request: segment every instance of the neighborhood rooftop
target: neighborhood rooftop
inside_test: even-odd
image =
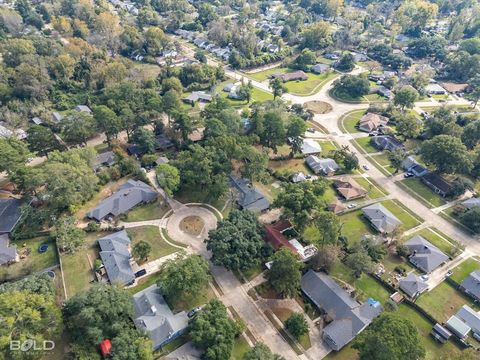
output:
[[[370,222],[375,229],[382,233],[390,233],[400,226],[403,223],[397,218],[388,210],[384,206],[378,203],[364,207],[362,210],[364,215]]]
[[[99,254],[101,258],[110,283],[115,284],[127,285],[133,283],[135,279],[135,276],[130,261],[131,257],[130,252],[130,244],[131,242],[126,231],[124,230],[108,235],[98,240],[98,241],[101,250]]]
[[[409,258],[410,262],[418,268],[424,272],[429,273],[448,260],[448,256],[446,255],[436,247],[418,234],[404,244],[409,248],[411,254]]]

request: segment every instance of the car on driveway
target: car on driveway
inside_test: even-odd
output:
[[[424,281],[428,281],[429,280],[429,276],[426,274],[423,275],[422,276],[421,274],[420,279]]]
[[[448,270],[450,271],[447,271],[446,275],[444,276],[449,277],[453,274],[452,270]]]
[[[410,172],[408,172],[404,174],[404,176],[405,178],[409,178],[414,176],[414,174]]]
[[[347,206],[348,209],[352,209],[358,206],[357,205],[356,203],[352,203]]]
[[[315,133],[316,132],[315,128],[308,128],[307,131],[311,133]]]
[[[187,317],[190,318],[194,317],[201,309],[201,307],[197,307],[191,310],[187,313]]]
[[[364,170],[369,170],[370,169],[368,165],[366,165],[366,164],[362,166]]]

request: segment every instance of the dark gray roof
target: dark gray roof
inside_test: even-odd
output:
[[[340,168],[336,162],[332,159],[328,158],[323,158],[321,159],[314,155],[310,155],[304,160],[310,168],[315,174],[320,174],[327,175],[331,173],[339,170]]]
[[[471,272],[462,282],[461,285],[470,295],[479,300],[480,300],[480,270],[479,270]]]
[[[324,328],[324,337],[331,347],[338,350],[347,344],[367,326],[374,318],[380,314],[383,309],[378,302],[371,300],[363,304],[356,301],[331,278],[327,275],[323,273],[318,273],[311,270],[303,275],[301,280],[302,290],[311,300],[316,306],[324,310],[334,321]]]
[[[372,140],[376,147],[382,150],[386,150],[393,151],[397,149],[402,149],[405,147],[404,146],[400,141],[393,137],[389,135],[378,135],[380,136],[376,136],[372,137]]]
[[[168,138],[165,134],[160,134],[156,136],[156,147],[159,149],[167,149],[174,146],[174,144],[172,140]]]
[[[326,64],[320,63],[317,64],[312,66],[311,69],[314,73],[321,73],[326,71],[329,70],[330,66]]]
[[[463,305],[456,314],[456,317],[464,321],[475,333],[480,334],[480,315],[467,305]]]
[[[130,240],[126,231],[124,230],[108,235],[98,240],[98,241],[101,250],[99,254],[105,267],[110,283],[117,283],[122,285],[126,285],[131,283],[136,279],[130,263],[130,259],[131,257],[129,248]]]
[[[174,314],[170,309],[157,285],[153,285],[137,293],[133,296],[133,300],[135,312],[135,316],[134,323],[139,330],[148,334],[152,341],[154,351],[169,341],[172,336],[185,330],[188,325],[188,317],[184,311]]]
[[[102,153],[98,154],[95,160],[94,170],[95,169],[96,170],[103,166],[112,166],[115,162],[115,155],[113,151],[109,151]]]
[[[446,261],[448,260],[448,256],[446,255],[436,247],[420,235],[416,235],[411,239],[404,244],[409,248],[411,254],[409,258],[410,262],[418,268],[424,272],[429,273]]]
[[[262,193],[258,191],[254,186],[250,186],[249,182],[245,179],[238,178],[233,175],[230,175],[231,184],[238,190],[239,194],[237,200],[240,207],[256,212],[264,211],[270,207],[270,203],[269,202]]]
[[[404,279],[400,280],[400,289],[402,290],[408,295],[413,298],[414,297],[420,294],[427,289],[428,289],[428,284],[426,283],[413,273],[409,273]]]
[[[129,180],[119,188],[117,192],[105,199],[94,209],[87,213],[87,217],[92,219],[101,220],[109,214],[116,216],[125,213],[136,206],[142,203],[147,203],[152,201],[159,195],[150,186],[141,181]]]
[[[433,330],[442,336],[443,338],[448,339],[450,338],[452,334],[445,328],[439,324],[438,323],[434,325]]]
[[[480,206],[480,198],[470,198],[470,199],[463,201],[462,204],[463,205],[467,208],[470,209],[477,206]]]
[[[20,208],[23,203],[22,199],[9,198],[7,199],[0,199],[0,234],[12,232],[14,228],[18,222],[21,216]]]
[[[388,210],[384,206],[379,203],[376,203],[363,208],[362,207],[363,214],[371,223],[376,229],[382,233],[387,233],[391,232],[403,223],[397,218]]]
[[[15,246],[11,246],[9,245],[9,241],[8,234],[2,234],[4,235],[0,235],[0,265],[8,264],[9,263],[15,260],[17,255],[16,248]]]

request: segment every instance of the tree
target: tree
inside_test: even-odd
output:
[[[473,101],[473,108],[477,107],[478,102],[480,99],[480,75],[477,75],[471,79],[468,83],[471,90],[466,96],[471,100]]]
[[[179,132],[183,141],[188,141],[190,135],[196,128],[196,124],[195,120],[184,111],[175,111],[172,115],[174,119],[173,128],[176,132]]]
[[[275,77],[271,79],[269,83],[269,87],[272,89],[274,100],[278,97],[280,97],[284,94],[283,93],[287,91],[286,87],[284,85],[282,80],[278,77]]]
[[[159,185],[169,196],[173,196],[174,192],[179,189],[180,183],[180,173],[178,169],[174,166],[167,164],[160,164],[155,169]]]
[[[62,216],[56,221],[55,225],[55,229],[53,235],[56,241],[58,248],[63,252],[72,254],[79,248],[83,245],[85,238],[85,232],[81,229],[76,227],[75,222],[75,218],[70,216]]]
[[[278,147],[284,144],[286,140],[286,131],[282,114],[276,111],[270,111],[265,113],[263,117],[263,130],[260,134],[260,141],[262,145],[271,148],[277,154]]]
[[[163,108],[165,112],[168,116],[168,120],[170,124],[170,119],[171,115],[181,107],[181,102],[179,93],[174,89],[170,89],[164,94],[162,98],[163,104]]]
[[[203,358],[207,360],[222,360],[230,358],[234,343],[234,339],[238,335],[239,331],[238,325],[232,320],[228,316],[225,306],[219,300],[215,299],[209,302],[198,314],[191,322],[189,326],[189,333],[193,343],[196,347],[204,351]]]
[[[252,85],[250,80],[247,84],[243,83],[239,86],[236,93],[240,101],[241,100],[244,100],[248,103],[246,104],[250,103],[252,95],[253,87],[253,85]]]
[[[68,115],[64,117],[60,123],[61,132],[61,136],[64,141],[70,144],[75,145],[81,145],[79,144],[87,145],[87,140],[95,134],[95,130],[96,126],[93,117],[88,113],[84,112],[72,111]]]
[[[303,49],[301,53],[297,56],[293,63],[293,66],[298,69],[305,71],[307,71],[309,67],[309,65],[314,65],[316,62],[316,54],[312,51],[307,49]]]
[[[95,121],[97,129],[105,133],[108,145],[110,146],[111,144],[112,137],[116,137],[121,130],[122,126],[121,121],[117,116],[111,109],[104,105],[100,105],[93,108],[93,117]]]
[[[155,136],[153,132],[142,127],[136,129],[133,135],[133,140],[139,148],[143,153],[154,153],[155,151],[156,145],[156,141]]]
[[[19,168],[23,166],[26,162],[30,154],[26,144],[20,140],[12,136],[7,138],[0,138],[0,172],[6,171],[10,176]]]
[[[438,135],[431,139],[424,142],[421,148],[420,152],[423,160],[427,163],[433,164],[439,172],[453,173],[460,172],[468,173],[472,169],[473,165],[472,160],[465,146],[460,139],[449,135]]]
[[[341,232],[342,225],[339,220],[339,219],[334,213],[327,211],[322,211],[317,214],[315,220],[315,226],[319,234],[318,243],[322,248],[326,245],[336,245],[340,236]]]
[[[467,190],[473,191],[474,190],[474,186],[473,182],[469,179],[464,177],[457,177],[451,184],[451,188],[447,195],[448,196],[452,198],[457,198],[464,194]]]
[[[291,335],[298,339],[309,331],[309,327],[307,322],[303,314],[299,313],[293,313],[285,322],[285,326],[288,331],[289,331]]]
[[[145,241],[141,240],[133,246],[132,253],[133,257],[137,259],[139,261],[146,261],[151,252],[151,247],[149,243]]]
[[[208,262],[200,256],[194,255],[185,256],[181,255],[174,259],[168,261],[162,265],[162,270],[160,279],[158,284],[165,296],[173,303],[180,299],[191,299],[199,296],[203,290],[207,287],[210,279]]]
[[[399,257],[402,257],[406,259],[411,253],[409,247],[405,245],[397,245],[396,248],[396,252]]]
[[[195,51],[194,58],[200,62],[203,63],[207,63],[207,58],[204,50],[199,49]]]
[[[403,318],[391,313],[385,313],[373,321],[371,325],[355,339],[353,347],[359,351],[359,360],[372,360],[389,359],[393,360],[414,359],[423,359],[425,356],[425,350],[423,345],[419,338],[418,331],[416,327],[409,319]]]
[[[275,208],[283,208],[283,215],[284,217],[293,221],[297,228],[304,229],[310,219],[315,213],[322,203],[321,197],[326,191],[328,184],[323,178],[318,178],[320,179],[309,182],[293,183],[289,183],[285,185],[284,191],[280,192],[272,205]]]
[[[346,172],[350,172],[356,169],[358,169],[359,166],[359,162],[358,158],[355,153],[351,152],[348,146],[342,146],[340,149],[331,151],[332,156],[334,160],[338,163],[342,165]]]
[[[48,153],[54,150],[60,150],[61,146],[51,130],[43,126],[39,125],[31,125],[27,131],[28,136],[27,138],[28,144],[30,151],[40,154],[42,156],[47,156],[48,158]]]
[[[25,351],[19,351],[12,346],[12,341],[18,341],[21,345],[28,339],[35,340],[37,344],[42,344],[44,341],[54,339],[60,334],[62,326],[62,319],[61,312],[55,301],[55,297],[50,294],[42,294],[27,290],[16,290],[12,289],[11,291],[0,292],[0,317],[2,320],[2,325],[0,328],[0,349],[5,359],[40,359],[44,353],[33,348],[29,348]]]
[[[208,250],[212,251],[212,260],[214,264],[223,266],[230,270],[245,270],[259,264],[263,257],[262,252],[264,244],[260,226],[254,213],[246,210],[232,210],[227,219],[222,220],[218,225],[216,229],[210,230],[208,238],[205,241]]]
[[[242,149],[242,157],[244,161],[240,170],[242,177],[248,179],[252,182],[256,181],[260,181],[264,182],[267,177],[267,167],[269,158],[267,152],[258,150],[252,146],[244,146]]]
[[[370,85],[368,79],[362,76],[348,75],[344,75],[339,79],[334,82],[333,92],[339,95],[343,93],[353,98],[359,98],[368,94],[370,90]]]
[[[330,24],[324,21],[316,22],[302,32],[302,39],[300,43],[300,48],[308,48],[312,50],[318,50],[323,49],[332,44],[333,41]]]
[[[329,271],[333,266],[341,257],[342,254],[341,249],[338,245],[327,244],[322,247],[314,256],[311,261],[313,268],[317,270]]]
[[[372,260],[366,251],[362,250],[350,254],[346,257],[345,264],[352,269],[355,277],[358,278],[364,273],[371,273],[374,269],[374,264]]]
[[[476,233],[480,233],[480,207],[476,206],[475,206],[465,212],[459,216],[460,220],[463,224],[474,232]]]
[[[257,342],[253,348],[252,348],[244,355],[243,360],[285,360],[282,356],[275,354],[273,354],[269,348],[264,344],[260,342]]]
[[[271,258],[272,262],[271,268],[265,272],[265,278],[274,290],[283,297],[288,297],[292,298],[298,294],[300,287],[301,273],[300,271],[303,266],[301,262],[299,262],[295,254],[288,248],[283,247],[275,253]]]
[[[438,9],[438,5],[429,2],[425,0],[407,0],[397,10],[395,15],[399,24],[402,26],[402,30],[407,33],[416,36],[418,36],[425,27],[430,19],[436,16]]]
[[[468,149],[472,149],[476,147],[480,142],[480,120],[476,120],[467,124],[464,128],[464,130],[461,137],[463,143],[466,145]]]
[[[290,145],[291,149],[291,156],[293,157],[296,153],[300,153],[302,148],[305,135],[305,131],[307,130],[307,125],[305,121],[300,118],[295,116],[291,120],[287,127],[286,135],[289,140]]]
[[[396,120],[396,129],[398,134],[404,137],[404,139],[411,138],[417,138],[420,134],[422,130],[422,125],[420,121],[414,116],[409,114],[404,114],[397,119]]]
[[[112,354],[115,359],[122,360],[136,359],[141,360],[153,360],[151,341],[143,334],[138,331],[131,320],[134,316],[134,310],[131,295],[122,288],[105,284],[99,284],[91,287],[86,291],[78,293],[67,301],[64,308],[65,323],[73,342],[72,350],[75,355],[83,354],[84,358],[93,358],[98,357],[97,351],[98,345],[105,339],[110,339],[112,344]]]
[[[340,59],[335,65],[336,69],[345,72],[349,72],[353,70],[355,66],[355,61],[353,55],[350,53],[346,53],[348,54],[343,55]]]
[[[399,148],[398,148],[393,151],[388,151],[388,158],[390,161],[392,166],[395,170],[395,173],[398,173],[399,170],[402,169],[402,165],[404,160],[405,160],[406,155],[403,149]]]
[[[415,101],[418,99],[419,95],[417,90],[411,86],[402,86],[399,90],[396,91],[394,99],[394,103],[396,106],[400,106],[401,110],[405,110],[405,108],[413,108]]]

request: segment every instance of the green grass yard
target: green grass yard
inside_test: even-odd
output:
[[[402,227],[404,230],[408,230],[417,226],[421,224],[422,222],[418,216],[414,214],[399,202],[395,200],[387,200],[380,203],[391,212],[395,216],[402,222]]]
[[[243,335],[240,335],[240,336],[236,338],[233,347],[232,352],[230,358],[230,360],[242,360],[247,352],[250,350],[250,346],[247,341]]]
[[[478,270],[480,270],[480,261],[474,258],[469,258],[464,261],[452,270],[454,272],[453,273],[450,278],[456,282],[460,284],[471,272]]]
[[[350,244],[360,241],[361,236],[365,234],[374,234],[375,231],[364,217],[361,209],[359,209],[339,216],[339,221],[343,224],[342,229],[342,234],[347,237]]]
[[[435,193],[418,178],[407,178],[409,179],[404,179],[399,182],[400,185],[409,192],[420,201],[430,208],[438,207],[443,205],[446,203],[444,198]]]
[[[337,144],[333,141],[323,140],[319,140],[318,142],[320,145],[322,150],[320,154],[322,158],[323,157],[327,157],[330,156],[330,152],[339,148],[338,144]]]
[[[356,128],[356,127],[359,122],[359,121],[366,112],[365,110],[357,110],[349,113],[338,121],[340,121],[340,126],[344,128],[343,129],[349,133],[356,133],[360,131]]]
[[[152,220],[159,219],[169,211],[170,209],[166,202],[160,199],[160,197],[155,201],[144,205],[138,206],[133,209],[127,214],[126,219],[127,222],[132,222]]]
[[[379,150],[374,147],[371,143],[371,137],[362,137],[364,138],[359,138],[352,141],[357,144],[358,144],[361,149],[361,152],[370,154],[379,152]]]
[[[272,311],[282,323],[282,324],[286,324],[285,323],[290,316],[294,314],[294,312],[287,308],[286,308],[277,307],[272,309]],[[308,333],[299,337],[297,340],[300,344],[306,350],[310,348],[311,347],[311,343],[309,334]]]
[[[148,261],[151,261],[173,253],[179,251],[179,249],[170,245],[163,240],[160,234],[160,231],[158,227],[149,225],[150,226],[143,226],[131,228],[126,229],[132,243],[132,249],[139,241],[144,241],[148,243],[151,247],[151,251],[149,256]]]
[[[423,237],[443,252],[448,255],[452,258],[456,256],[461,249],[461,245],[441,232],[434,228],[425,228],[409,236],[408,240],[416,235],[419,235]]]
[[[371,199],[375,199],[383,197],[388,195],[388,192],[377,184],[374,180],[365,178],[363,177],[355,177],[354,180],[361,186],[366,190],[368,191],[368,195],[367,196]]]
[[[271,76],[276,73],[284,73],[288,72],[288,68],[276,67],[278,68],[273,68],[258,72],[245,74],[249,77],[257,81],[262,82],[266,80],[270,79]]]
[[[338,76],[336,72],[331,71],[326,73],[321,74],[307,73],[308,79],[304,81],[289,81],[284,84],[288,92],[295,95],[303,96],[307,96],[319,91],[324,84]]]

